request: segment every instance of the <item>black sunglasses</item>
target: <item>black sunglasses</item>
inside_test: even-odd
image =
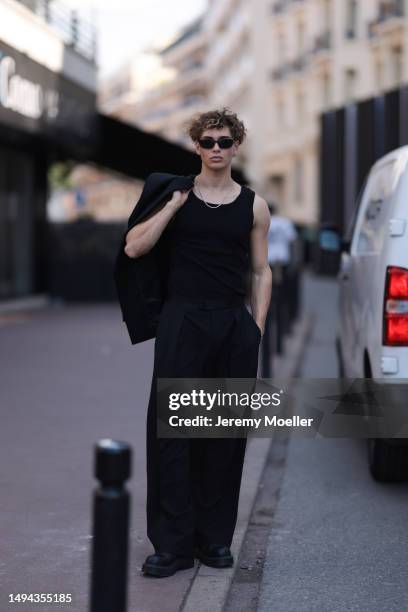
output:
[[[212,149],[217,141],[217,143],[221,149],[227,149],[232,147],[234,142],[233,138],[229,137],[221,137],[217,140],[212,137],[204,137],[199,139],[198,140],[200,146],[205,149]]]

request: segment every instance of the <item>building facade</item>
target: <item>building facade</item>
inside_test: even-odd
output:
[[[95,111],[96,93],[95,39],[79,34],[79,23],[75,15],[58,2],[54,2],[2,0],[0,7],[0,300],[44,292],[46,284],[46,223],[47,171],[53,151],[62,150],[66,144],[83,152],[92,140],[92,118]]]
[[[320,116],[323,112],[386,92],[408,82],[407,39],[408,32],[407,3],[403,0],[281,0],[265,5],[264,20],[268,25],[272,47],[265,70],[268,83],[266,98],[266,141],[262,154],[263,162],[253,169],[252,176],[266,196],[276,201],[284,212],[300,224],[316,223],[319,215],[319,178]],[[254,132],[260,133],[261,125],[254,125]]]
[[[198,110],[227,106],[240,115],[248,128],[248,136],[234,162],[245,172],[254,188],[269,201],[276,203],[280,211],[300,225],[316,225],[319,218],[319,184],[320,116],[326,111],[388,91],[408,82],[408,0],[252,0],[208,0],[208,7],[202,19],[192,24],[173,43],[161,49],[160,54],[166,65],[175,69],[167,82],[141,93],[132,110],[135,121],[145,129],[159,133],[172,140],[191,146],[183,130],[184,123]]]
[[[241,149],[240,161],[254,188],[268,200],[276,203],[281,211],[300,225],[315,225],[319,217],[319,176],[320,116],[323,112],[388,91],[408,82],[408,3],[404,0],[257,0],[249,4],[240,0],[210,1],[204,24],[210,44],[207,56],[208,92],[208,105],[212,107],[225,104],[241,115],[248,126],[248,139]]]
[[[99,104],[102,111],[121,118],[150,132],[156,133],[169,140],[186,146],[190,144],[185,133],[185,124],[190,116],[204,107],[207,96],[207,81],[205,72],[206,38],[202,28],[202,18],[198,18],[181,31],[172,41],[153,52],[147,53],[129,62],[123,69],[102,82],[100,87]]]

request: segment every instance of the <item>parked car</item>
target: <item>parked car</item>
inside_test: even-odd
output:
[[[359,196],[350,228],[343,239],[335,229],[320,229],[319,242],[322,249],[340,252],[340,264],[337,278],[339,285],[338,324],[336,342],[340,377],[350,378],[381,379],[380,384],[408,378],[408,146],[404,146],[389,153],[377,161],[371,169]],[[368,443],[370,472],[375,479],[381,481],[401,480],[408,477],[408,439],[396,438],[391,439],[369,438]]]

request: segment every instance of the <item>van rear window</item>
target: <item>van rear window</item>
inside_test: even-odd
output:
[[[369,191],[364,199],[366,203],[362,212],[363,216],[357,241],[357,254],[374,253],[379,252],[382,248],[384,237],[387,230],[387,225],[385,219],[390,199],[396,188],[401,173],[399,164],[397,160],[391,160],[377,168],[371,176],[367,186]]]

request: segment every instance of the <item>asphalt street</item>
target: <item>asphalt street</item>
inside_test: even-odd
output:
[[[258,607],[259,612],[341,612],[346,611],[375,612],[408,610],[408,483],[380,484],[373,481],[368,472],[366,444],[360,440],[333,438],[309,438],[292,435],[288,447],[285,471],[269,538]],[[334,342],[336,323],[337,288],[334,280],[306,275],[303,281],[304,307],[315,313],[315,325],[305,353],[300,375],[304,378],[336,378],[337,370]]]

